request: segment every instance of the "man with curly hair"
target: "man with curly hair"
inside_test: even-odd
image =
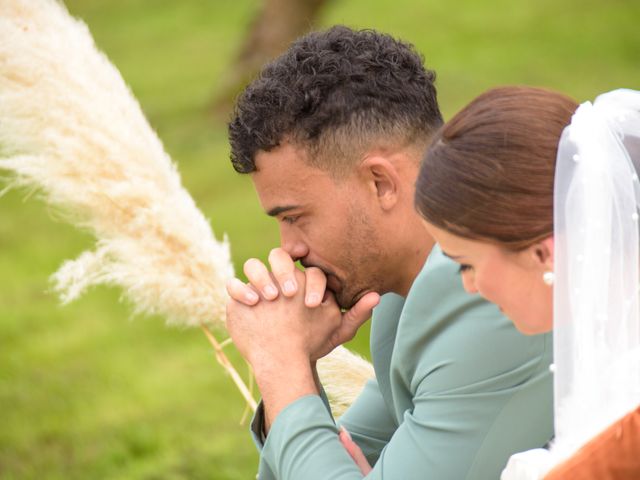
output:
[[[463,290],[454,262],[446,258],[428,235],[413,205],[414,185],[420,161],[432,135],[443,123],[436,99],[434,76],[411,45],[374,31],[336,27],[301,38],[263,70],[239,97],[229,131],[233,168],[251,176],[264,211],[279,221],[282,245],[270,255],[272,271],[255,259],[244,264],[250,287],[236,280],[229,284],[228,327],[234,341],[253,368],[263,401],[251,427],[261,452],[260,478],[288,480],[379,478],[394,479],[496,479],[512,453],[545,445],[552,436],[551,337],[520,335],[496,307]],[[371,353],[376,375],[339,422],[352,436],[340,435],[327,406],[315,370],[315,360],[352,336],[378,302],[371,322]],[[296,260],[306,268],[304,274],[293,267]]]

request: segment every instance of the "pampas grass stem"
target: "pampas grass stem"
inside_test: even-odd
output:
[[[204,324],[201,327],[205,335],[213,347],[217,361],[229,375],[245,400],[248,407],[250,407],[253,412],[255,412],[257,408],[257,404],[253,397],[250,389],[246,385],[226,355],[223,350],[223,344],[219,343],[211,331]]]

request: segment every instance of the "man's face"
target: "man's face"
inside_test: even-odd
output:
[[[340,307],[349,308],[367,292],[380,290],[383,283],[382,267],[385,263],[376,222],[375,194],[358,175],[354,174],[339,180],[334,179],[327,172],[311,166],[304,161],[304,151],[289,144],[284,144],[268,152],[259,152],[256,156],[257,171],[251,175],[262,207],[267,214],[277,219],[280,226],[281,245],[295,260],[299,260],[305,267],[316,266],[327,274],[327,286],[335,295]]]

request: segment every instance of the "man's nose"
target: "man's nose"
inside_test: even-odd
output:
[[[299,259],[303,258],[308,255],[309,251],[308,247],[304,241],[290,232],[285,231],[285,229],[281,229],[281,248],[287,252],[291,256],[294,261],[298,261]]]

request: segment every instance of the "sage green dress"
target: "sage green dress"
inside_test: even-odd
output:
[[[366,479],[497,480],[511,454],[545,445],[553,436],[552,379],[549,368],[552,358],[551,335],[523,336],[495,306],[463,290],[456,265],[435,247],[405,300],[396,294],[385,294],[373,315],[371,331],[371,352],[377,379],[368,383],[360,396],[340,420],[364,452],[374,469]],[[261,452],[259,479],[305,480],[362,479],[362,475],[338,440],[336,426],[323,397],[312,395],[300,398],[283,409],[274,422],[264,443],[260,435],[263,410],[259,409],[252,423],[253,436]]]

